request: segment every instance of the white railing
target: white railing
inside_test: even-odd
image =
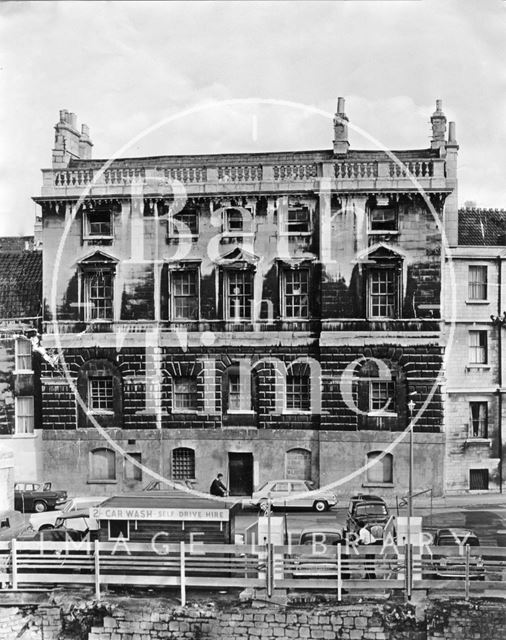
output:
[[[238,165],[236,166],[221,166],[217,167],[218,179],[221,182],[251,182],[262,181],[263,173],[262,165]]]
[[[419,160],[415,161],[407,161],[401,166],[394,162],[390,163],[390,177],[405,177],[411,175],[418,178],[428,178],[434,176],[434,165],[433,161],[424,161]]]
[[[334,173],[336,178],[341,179],[374,178],[378,176],[378,162],[341,162],[334,164]]]
[[[276,180],[310,180],[316,178],[318,174],[318,166],[315,162],[311,164],[282,164],[274,165],[272,169],[274,178]]]

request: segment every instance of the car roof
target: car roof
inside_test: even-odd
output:
[[[349,501],[362,502],[378,502],[385,503],[385,501],[382,497],[372,494],[358,494],[351,497]]]
[[[472,530],[460,528],[444,528],[436,531],[436,535],[443,537],[443,536],[447,536],[468,537],[472,536],[473,537],[477,537],[475,533]]]

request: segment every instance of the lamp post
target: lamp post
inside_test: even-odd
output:
[[[408,487],[408,518],[411,518],[413,515],[412,496],[413,492],[413,414],[415,406],[415,403],[413,399],[411,399],[407,406],[410,413],[410,420],[409,431],[410,435],[409,442],[409,464]],[[408,533],[409,531],[409,519],[408,521]]]

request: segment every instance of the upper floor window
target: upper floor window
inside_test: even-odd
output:
[[[294,204],[289,204],[287,212],[283,231],[288,234],[296,235],[310,233],[311,229],[311,219],[309,207],[298,203]]]
[[[474,438],[488,438],[488,406],[487,402],[480,401],[478,402],[470,402],[469,405],[470,416],[469,431],[469,437]]]
[[[224,231],[231,233],[241,233],[246,230],[245,227],[245,217],[248,215],[240,209],[230,207],[232,208],[227,208],[224,212]]]
[[[86,320],[111,320],[113,317],[113,272],[109,269],[86,270],[83,275],[85,316]]]
[[[249,320],[252,318],[253,298],[253,272],[249,269],[244,270],[226,270],[224,279],[226,319],[233,321]]]
[[[282,276],[282,315],[286,318],[308,318],[309,314],[308,294],[309,290],[309,269],[291,269],[283,271]]]
[[[473,330],[469,332],[469,363],[477,365],[482,364],[487,364],[488,359],[487,338],[487,331],[483,330]]]
[[[468,289],[468,296],[469,300],[487,300],[487,266],[473,265],[469,266]]]
[[[174,214],[169,218],[168,233],[171,238],[194,236],[198,236],[199,232],[199,219],[198,210],[195,208],[185,208],[181,211]]]
[[[112,376],[90,376],[88,379],[88,408],[94,412],[112,412],[114,409],[114,403],[113,380]]]
[[[196,379],[185,377],[175,378],[173,385],[173,412],[193,412],[197,410],[197,383]]]
[[[286,409],[290,411],[295,411],[306,412],[310,410],[311,404],[311,391],[310,376],[302,374],[298,375],[288,374],[286,378]]]
[[[24,371],[32,371],[32,345],[30,340],[24,337],[16,338],[15,345],[15,368],[17,372]]]
[[[369,213],[369,228],[371,232],[380,232],[397,231],[398,225],[397,213],[394,207],[386,206],[378,206],[371,209]]]
[[[197,269],[188,269],[186,270],[174,271],[171,273],[170,286],[171,308],[171,318],[174,320],[194,320],[198,318],[199,303],[198,290],[198,274]]]
[[[369,317],[374,318],[394,318],[398,316],[398,277],[395,268],[371,268],[368,274],[368,291]]]
[[[33,396],[17,396],[15,399],[15,428],[16,434],[32,434],[34,430],[34,400]]]
[[[393,381],[377,380],[369,380],[369,413],[379,415],[395,415],[395,404],[394,400],[395,392],[395,385]]]
[[[99,209],[85,211],[83,216],[84,232],[84,238],[106,238],[110,239],[113,235],[112,213],[110,209],[102,208],[98,208]]]

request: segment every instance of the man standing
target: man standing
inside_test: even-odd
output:
[[[223,478],[223,474],[219,473],[216,479],[214,479],[211,485],[210,490],[210,494],[216,496],[223,497],[228,495],[227,489],[222,480]]]

